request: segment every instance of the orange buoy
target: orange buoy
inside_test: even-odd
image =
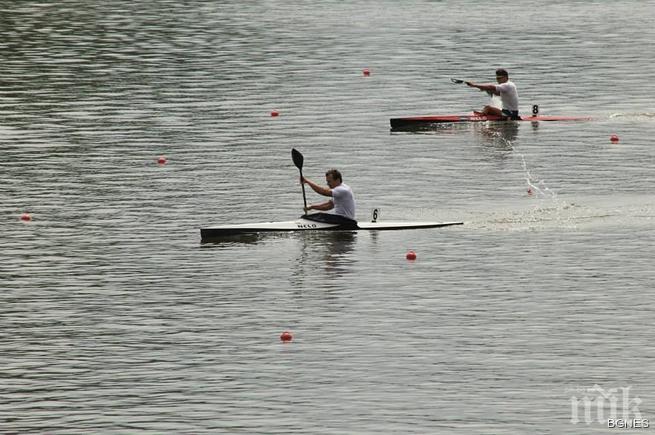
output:
[[[413,250],[409,250],[411,251],[407,252],[406,257],[407,260],[416,260],[417,256],[415,252]]]
[[[284,331],[280,336],[280,340],[283,342],[290,342],[292,339],[293,338],[291,333],[288,331]]]

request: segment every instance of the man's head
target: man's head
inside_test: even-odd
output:
[[[336,187],[342,183],[342,178],[341,174],[338,170],[334,169],[331,169],[326,172],[325,177],[326,175],[326,181],[329,187],[332,188]]]
[[[508,81],[509,77],[508,72],[504,69],[501,68],[496,70],[496,79],[499,83],[503,83],[507,81]]]

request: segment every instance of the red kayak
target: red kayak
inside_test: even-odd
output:
[[[398,118],[390,118],[391,130],[408,130],[428,128],[432,125],[438,124],[451,123],[483,122],[490,121],[510,122],[527,121],[533,122],[548,121],[587,121],[592,119],[590,117],[568,116],[546,116],[540,115],[522,116],[517,120],[507,120],[502,117],[498,116],[478,114],[474,113],[469,115],[450,115],[422,116]]]

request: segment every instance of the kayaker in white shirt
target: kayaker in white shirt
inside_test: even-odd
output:
[[[489,105],[483,108],[482,114],[500,116],[506,119],[519,119],[519,107],[518,94],[516,86],[513,82],[509,80],[509,73],[504,69],[498,69],[496,72],[496,79],[499,84],[477,84],[469,81],[465,82],[468,86],[476,88],[494,95],[500,96],[502,103],[502,109]]]
[[[355,199],[351,188],[343,182],[341,173],[335,169],[329,169],[325,175],[328,187],[321,186],[303,176],[300,181],[307,184],[317,193],[327,197],[332,197],[328,201],[321,203],[309,205],[305,211],[312,210],[326,211],[333,210],[330,214],[353,221],[355,220]],[[326,215],[324,212],[319,214]]]

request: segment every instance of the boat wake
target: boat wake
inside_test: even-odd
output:
[[[556,193],[548,188],[545,184],[544,180],[537,179],[531,175],[524,157],[522,154],[520,154],[521,158],[527,186],[527,193],[530,195],[536,195],[540,197],[545,197],[549,198],[556,199]]]
[[[637,112],[635,113],[614,113],[609,116],[610,119],[614,119],[619,118],[631,120],[651,120],[655,119],[655,113],[651,112]]]
[[[605,227],[618,226],[625,228],[638,228],[651,227],[655,221],[655,199],[652,195],[614,194],[607,196],[569,197],[563,198],[547,186],[545,181],[532,175],[523,155],[521,157],[530,206],[526,208],[524,202],[511,204],[500,210],[494,203],[489,209],[470,212],[469,219],[463,215],[467,229],[481,229],[497,231],[582,230],[591,230]]]
[[[496,231],[538,231],[561,230],[569,231],[592,230],[607,227],[636,228],[651,227],[655,221],[655,203],[652,198],[647,199],[643,196],[639,198],[630,198],[614,196],[610,198],[576,198],[575,201],[565,200],[554,196],[535,199],[538,203],[526,209],[518,207],[483,211],[477,213],[477,217],[466,221],[467,229],[480,229]]]

